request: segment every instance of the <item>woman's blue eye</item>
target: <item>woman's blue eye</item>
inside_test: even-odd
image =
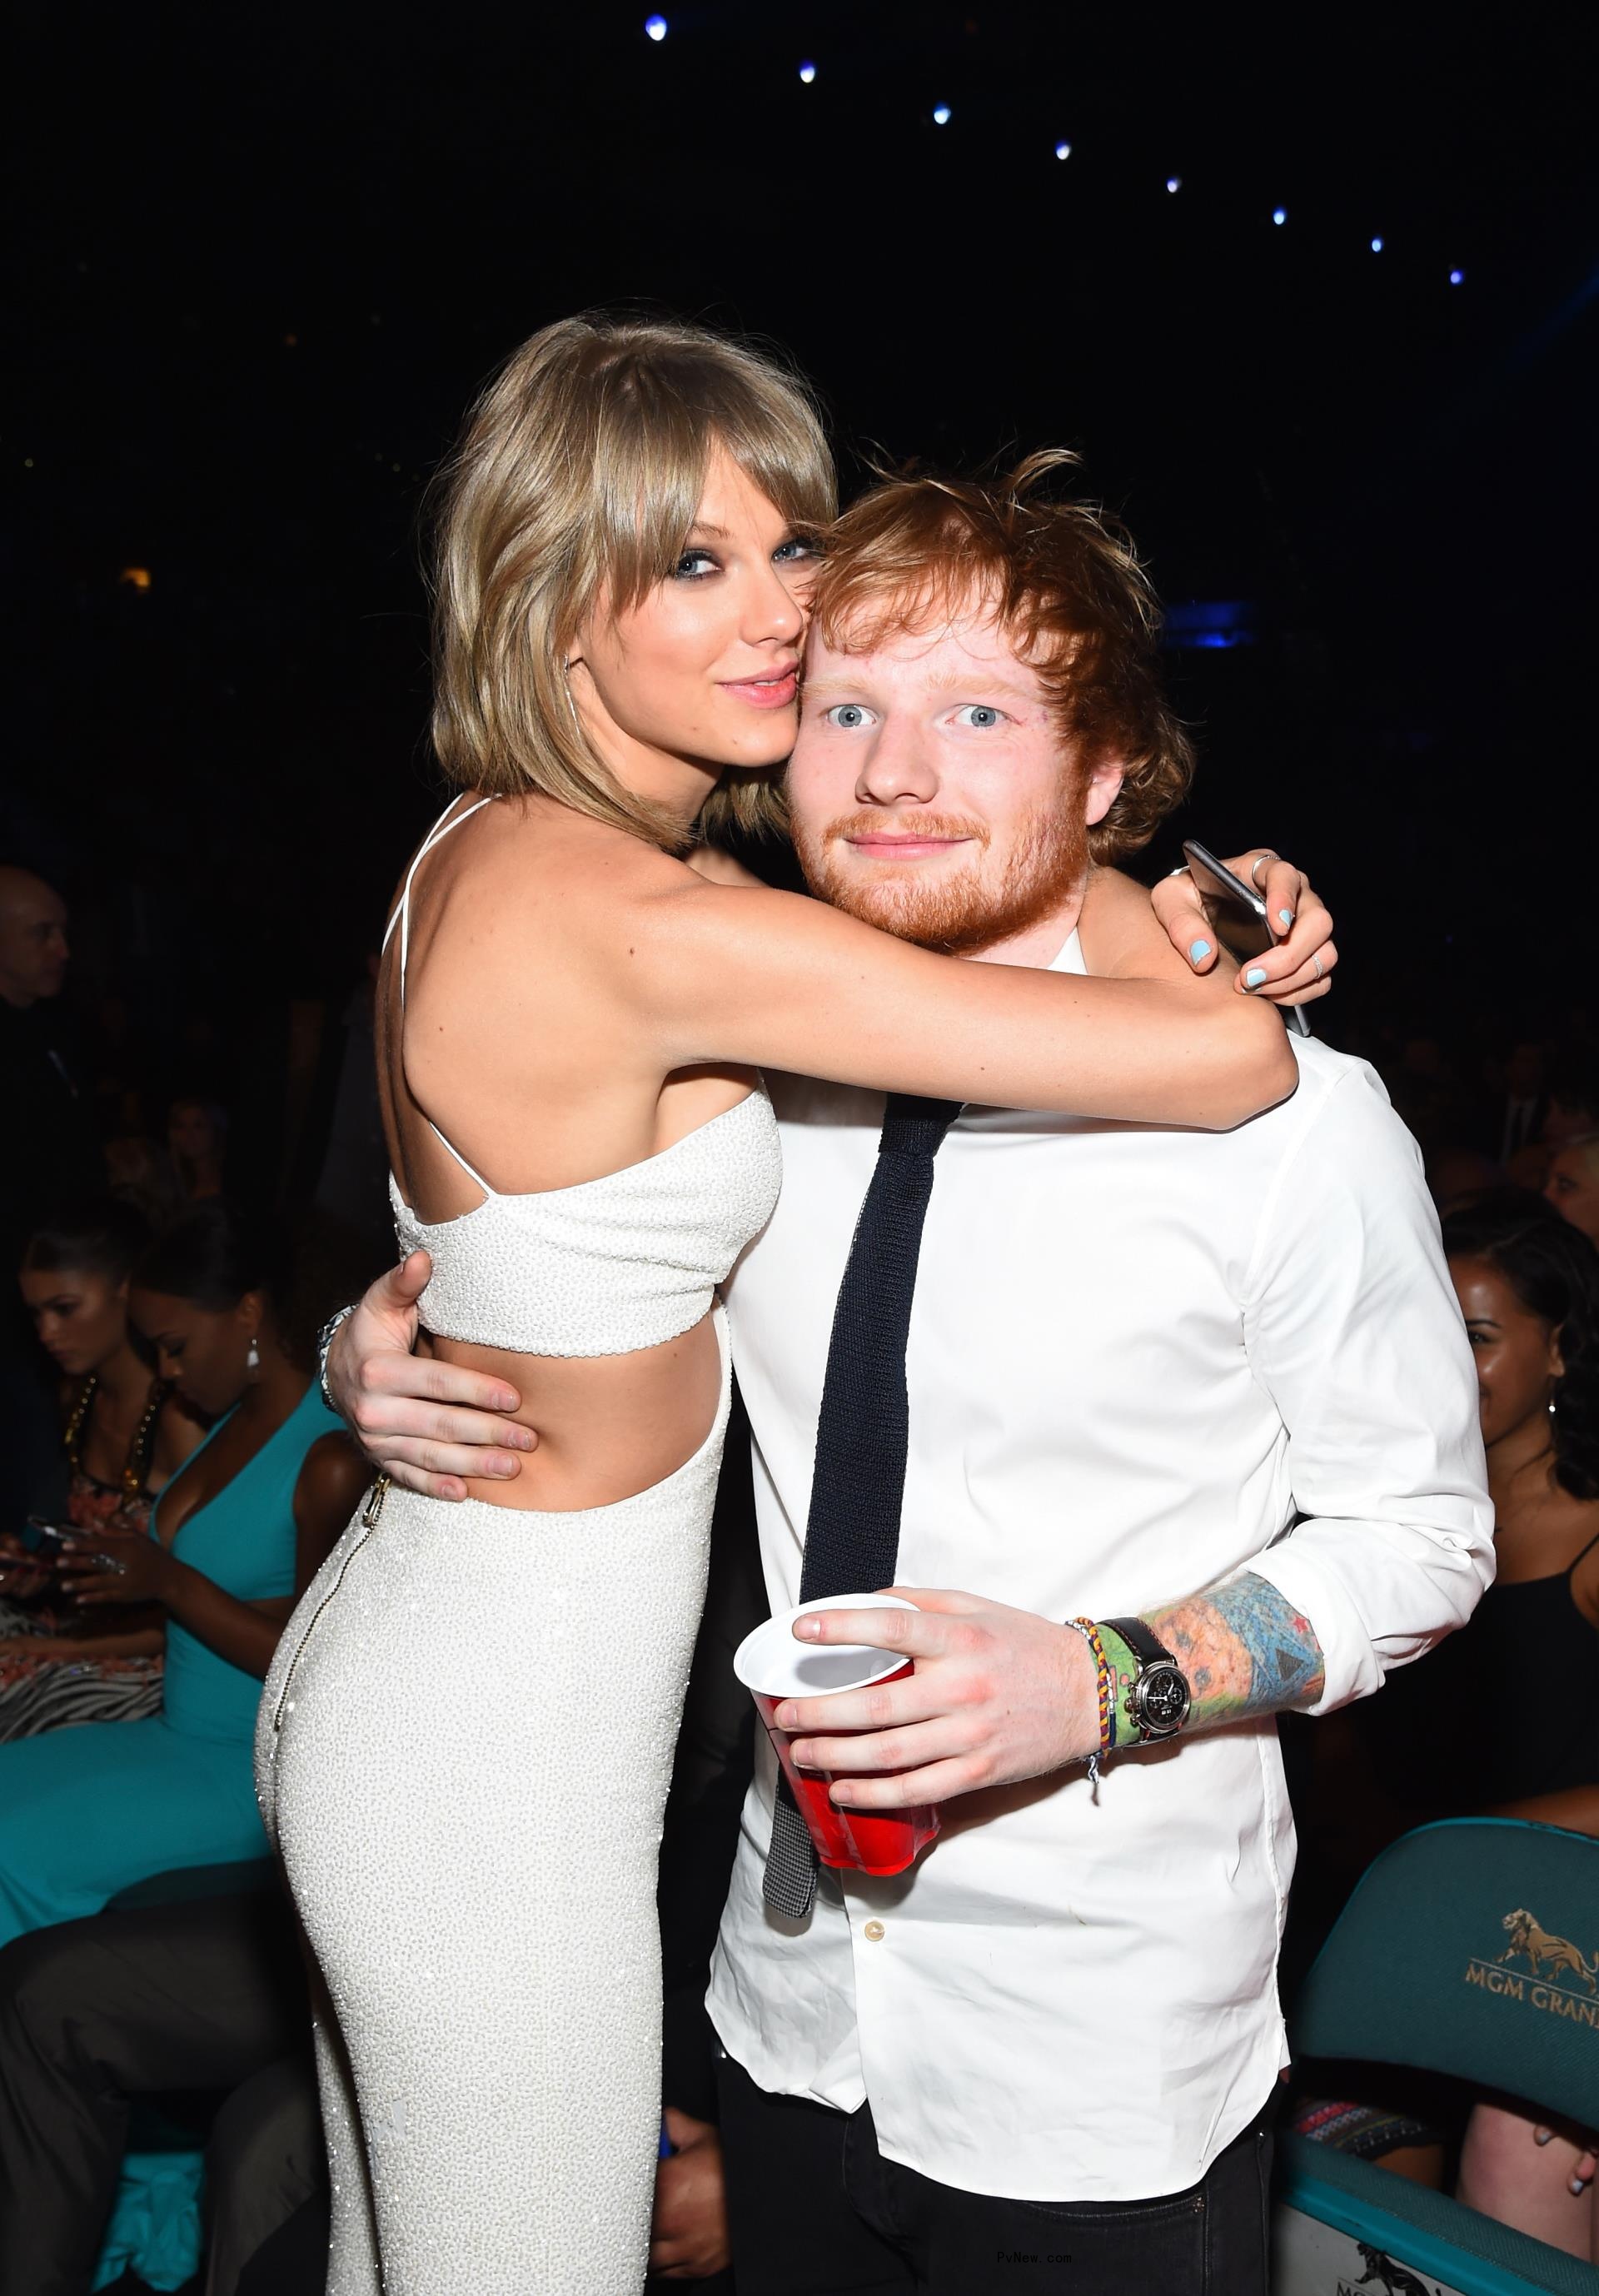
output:
[[[871,715],[862,704],[835,704],[824,713],[825,722],[832,725],[841,730],[858,730],[867,724]]]
[[[964,723],[979,730],[989,730],[1003,722],[1003,713],[992,705],[964,705],[955,714],[957,723]]]
[[[705,571],[717,571],[718,562],[710,552],[701,549],[693,549],[684,553],[673,569],[673,578],[693,580],[704,578]]]
[[[805,536],[794,536],[784,541],[773,554],[775,562],[791,563],[819,555],[818,546],[812,537]]]

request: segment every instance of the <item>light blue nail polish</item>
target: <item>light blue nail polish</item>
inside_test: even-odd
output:
[[[1278,911],[1278,917],[1281,923],[1286,928],[1292,927],[1293,921],[1293,912],[1290,909],[1284,908]]]
[[[1210,953],[1211,945],[1208,940],[1201,938],[1196,939],[1191,944],[1190,952],[1191,960],[1197,964]]]
[[[1267,978],[1266,971],[1262,968],[1257,966],[1247,972],[1244,977],[1244,985],[1247,989],[1253,989],[1260,986]]]

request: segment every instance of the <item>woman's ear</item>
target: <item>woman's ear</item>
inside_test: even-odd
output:
[[[1566,1368],[1560,1344],[1563,1326],[1555,1326],[1551,1329],[1547,1344],[1547,1365],[1550,1377],[1557,1382],[1564,1376]]]
[[[258,1292],[246,1292],[239,1301],[237,1314],[249,1337],[253,1340],[258,1338],[266,1316],[266,1294]]]

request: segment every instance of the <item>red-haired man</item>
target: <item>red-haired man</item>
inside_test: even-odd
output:
[[[818,1638],[890,1643],[916,1661],[891,1687],[780,1709],[809,1766],[853,1773],[833,1797],[864,1808],[939,1802],[942,1836],[907,1874],[827,1874],[804,1912],[767,1882],[775,1773],[763,1742],[714,1965],[709,2007],[723,2043],[722,2129],[739,2296],[1009,2291],[1264,2296],[1270,2108],[1285,2054],[1275,1970],[1294,1847],[1273,1716],[1357,1699],[1467,1618],[1492,1569],[1473,1372],[1414,1151],[1369,1069],[1307,1042],[1293,1099],[1226,1136],[968,1107],[938,1140],[919,1263],[859,1267],[884,1115],[882,1096],[795,1078],[770,1080],[784,1141],[782,1201],[726,1290],[742,1390],[753,1429],[760,1544],[773,1611],[798,1603],[817,1536],[812,1469],[840,1414],[829,1354],[858,1347],[878,1296],[914,1284],[903,1352],[909,1453],[888,1495],[900,1526],[895,1578],[914,1611],[823,1613]],[[790,797],[797,850],[815,891],[892,931],[978,962],[1105,970],[1144,898],[1103,868],[1143,842],[1186,784],[1187,748],[1159,695],[1153,603],[1126,542],[1096,513],[1045,493],[1046,457],[1003,486],[895,481],[849,512],[820,578]],[[419,1430],[437,1471],[482,1473],[496,1423],[384,1402],[380,1390],[480,1401],[484,1382],[403,1363],[415,1274],[381,1286],[334,1349],[332,1373],[382,1465],[416,1481]],[[1317,988],[1325,966],[1288,940],[1238,985]],[[1267,865],[1271,904],[1292,910],[1298,873]],[[1104,1684],[1112,1752],[1094,1784]],[[856,1282],[850,1334],[833,1316],[843,1280]],[[849,1505],[827,1535],[848,1554]]]

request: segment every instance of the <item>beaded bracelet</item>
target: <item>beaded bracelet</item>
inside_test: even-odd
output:
[[[1092,1785],[1097,1791],[1103,1761],[1108,1758],[1113,1748],[1113,1680],[1097,1627],[1091,1619],[1078,1616],[1064,1622],[1081,1635],[1089,1646],[1096,1669],[1099,1742],[1097,1750],[1087,1758],[1086,1769]]]

